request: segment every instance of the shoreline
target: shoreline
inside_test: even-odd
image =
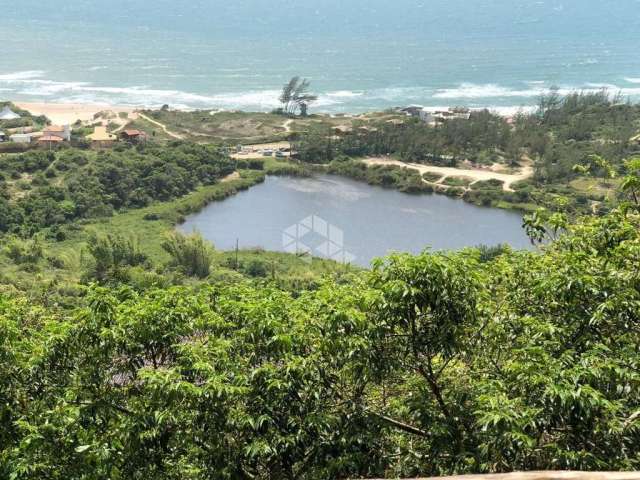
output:
[[[84,123],[93,122],[96,114],[105,111],[110,111],[116,114],[123,113],[131,114],[143,110],[158,110],[158,108],[149,107],[141,105],[135,106],[104,103],[66,103],[8,100],[18,107],[29,112],[34,115],[44,115],[55,124],[72,124],[79,120]],[[495,114],[507,118],[513,116],[520,112],[531,113],[536,107],[525,106],[495,107],[469,107],[469,111],[481,111],[486,109]],[[189,112],[190,111],[239,111],[249,113],[254,111],[239,109],[222,109],[214,107],[199,109],[172,108],[172,110]],[[330,117],[349,116],[359,116],[364,114],[385,111],[373,109],[363,113],[352,112],[348,113],[334,113],[314,112],[318,115],[325,115]],[[433,112],[456,107],[452,106],[427,106],[421,107],[428,111]],[[255,113],[269,113],[256,111]],[[405,108],[400,106],[398,108]]]
[[[104,111],[111,111],[116,114],[121,113],[125,113],[130,114],[136,111],[138,107],[106,104],[61,103],[45,102],[30,102],[12,101],[15,105],[21,109],[29,111],[32,115],[44,115],[55,124],[72,124],[79,120],[83,122],[92,122],[95,120],[94,115]]]

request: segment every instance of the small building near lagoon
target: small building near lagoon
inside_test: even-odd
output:
[[[5,132],[1,131],[0,132],[0,142],[1,142],[5,141],[6,137],[6,136]]]

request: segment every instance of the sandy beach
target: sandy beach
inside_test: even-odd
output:
[[[128,106],[120,106],[105,104],[87,104],[65,103],[42,103],[16,102],[16,105],[20,108],[28,111],[35,115],[45,115],[55,124],[72,124],[79,120],[83,122],[89,122],[94,120],[94,115],[99,112],[104,111],[111,111],[116,113],[125,112],[129,114],[133,113],[136,108]]]

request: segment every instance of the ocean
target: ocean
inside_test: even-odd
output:
[[[319,99],[311,111],[336,113],[376,110],[405,105],[486,107],[505,111],[534,106],[540,95],[555,85],[563,93],[578,90],[592,91],[605,88],[632,100],[640,100],[640,0],[191,0],[70,0],[50,3],[39,0],[0,1],[0,99],[59,102],[100,103],[156,107],[165,104],[178,108],[269,110],[277,106],[279,89],[294,74],[309,78]]]

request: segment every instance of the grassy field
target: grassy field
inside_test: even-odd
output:
[[[581,177],[570,182],[570,186],[579,192],[586,194],[588,196],[595,196],[597,197],[602,196],[608,199],[613,199],[620,183],[620,179],[610,179],[605,182],[601,179]]]

